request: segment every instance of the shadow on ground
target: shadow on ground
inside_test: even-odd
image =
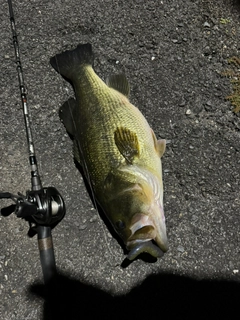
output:
[[[196,280],[186,277],[168,274],[161,274],[148,277],[140,286],[136,287],[127,295],[114,297],[107,293],[98,289],[82,283],[77,280],[72,279],[66,275],[60,275],[52,282],[47,290],[40,284],[32,285],[29,290],[31,294],[39,296],[44,299],[44,320],[67,320],[88,319],[152,319],[212,319],[234,319],[238,311],[240,283],[223,280],[212,281],[208,280]]]

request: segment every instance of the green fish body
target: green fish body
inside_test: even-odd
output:
[[[156,257],[161,256],[168,248],[165,221],[163,209],[163,191],[161,157],[165,150],[165,140],[157,140],[151,128],[139,109],[132,105],[129,100],[129,85],[124,75],[117,75],[109,77],[105,84],[96,74],[93,69],[93,56],[90,44],[84,44],[71,51],[66,51],[50,59],[51,64],[58,72],[71,81],[74,87],[76,99],[70,99],[60,109],[60,116],[67,130],[74,137],[74,155],[76,159],[82,166],[87,179],[99,204],[117,232],[123,240],[130,252],[128,258],[133,259],[142,252],[147,252]]]

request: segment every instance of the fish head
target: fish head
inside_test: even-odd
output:
[[[135,175],[134,180],[132,172],[129,178],[126,173],[124,175],[111,177],[111,182],[105,191],[105,199],[103,209],[109,219],[115,230],[123,240],[127,248],[130,252],[128,257],[131,261],[142,252],[146,252],[155,257],[161,257],[168,249],[168,243],[166,231],[165,219],[162,201],[162,185],[158,178],[151,173],[145,172],[143,176]]]

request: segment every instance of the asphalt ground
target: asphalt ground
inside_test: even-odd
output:
[[[36,237],[27,238],[28,224],[13,215],[6,217],[0,215],[0,318],[5,320],[60,319],[118,319],[167,317],[171,319],[235,319],[239,301],[240,259],[239,237],[240,181],[240,116],[232,111],[233,107],[225,98],[232,90],[229,78],[221,75],[232,67],[227,60],[234,56],[240,57],[240,1],[223,0],[213,1],[141,1],[63,1],[31,1],[24,0],[13,2],[23,69],[28,92],[28,100],[36,152],[43,186],[55,186],[63,196],[67,207],[67,215],[53,231],[57,267],[61,275],[50,289],[50,295],[45,295]],[[125,253],[120,243],[112,234],[93,206],[81,175],[73,160],[72,143],[58,117],[58,109],[73,93],[71,86],[58,75],[48,63],[51,56],[89,41],[95,53],[95,70],[104,79],[111,73],[126,73],[131,86],[131,101],[141,110],[158,137],[169,140],[163,159],[164,185],[164,204],[170,248],[163,258],[155,262],[139,259],[128,265],[124,265]],[[1,107],[0,112],[0,190],[23,194],[30,189],[30,172],[24,123],[22,113],[7,2],[0,0],[1,43],[0,60],[1,71],[0,84]],[[8,200],[1,200],[1,208],[11,204]]]

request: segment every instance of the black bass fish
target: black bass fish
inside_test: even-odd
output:
[[[153,131],[140,111],[129,102],[129,85],[125,75],[118,75],[110,76],[105,83],[97,75],[93,69],[93,56],[91,44],[78,45],[76,49],[58,54],[49,60],[53,68],[72,83],[74,87],[76,98],[68,100],[60,109],[60,116],[68,132],[74,137],[74,156],[83,168],[86,177],[100,206],[117,232],[124,242],[129,252],[128,259],[133,260],[142,252],[146,252],[157,258],[162,256],[168,249],[163,203],[163,191],[161,158],[165,150],[166,140],[157,140]]]

